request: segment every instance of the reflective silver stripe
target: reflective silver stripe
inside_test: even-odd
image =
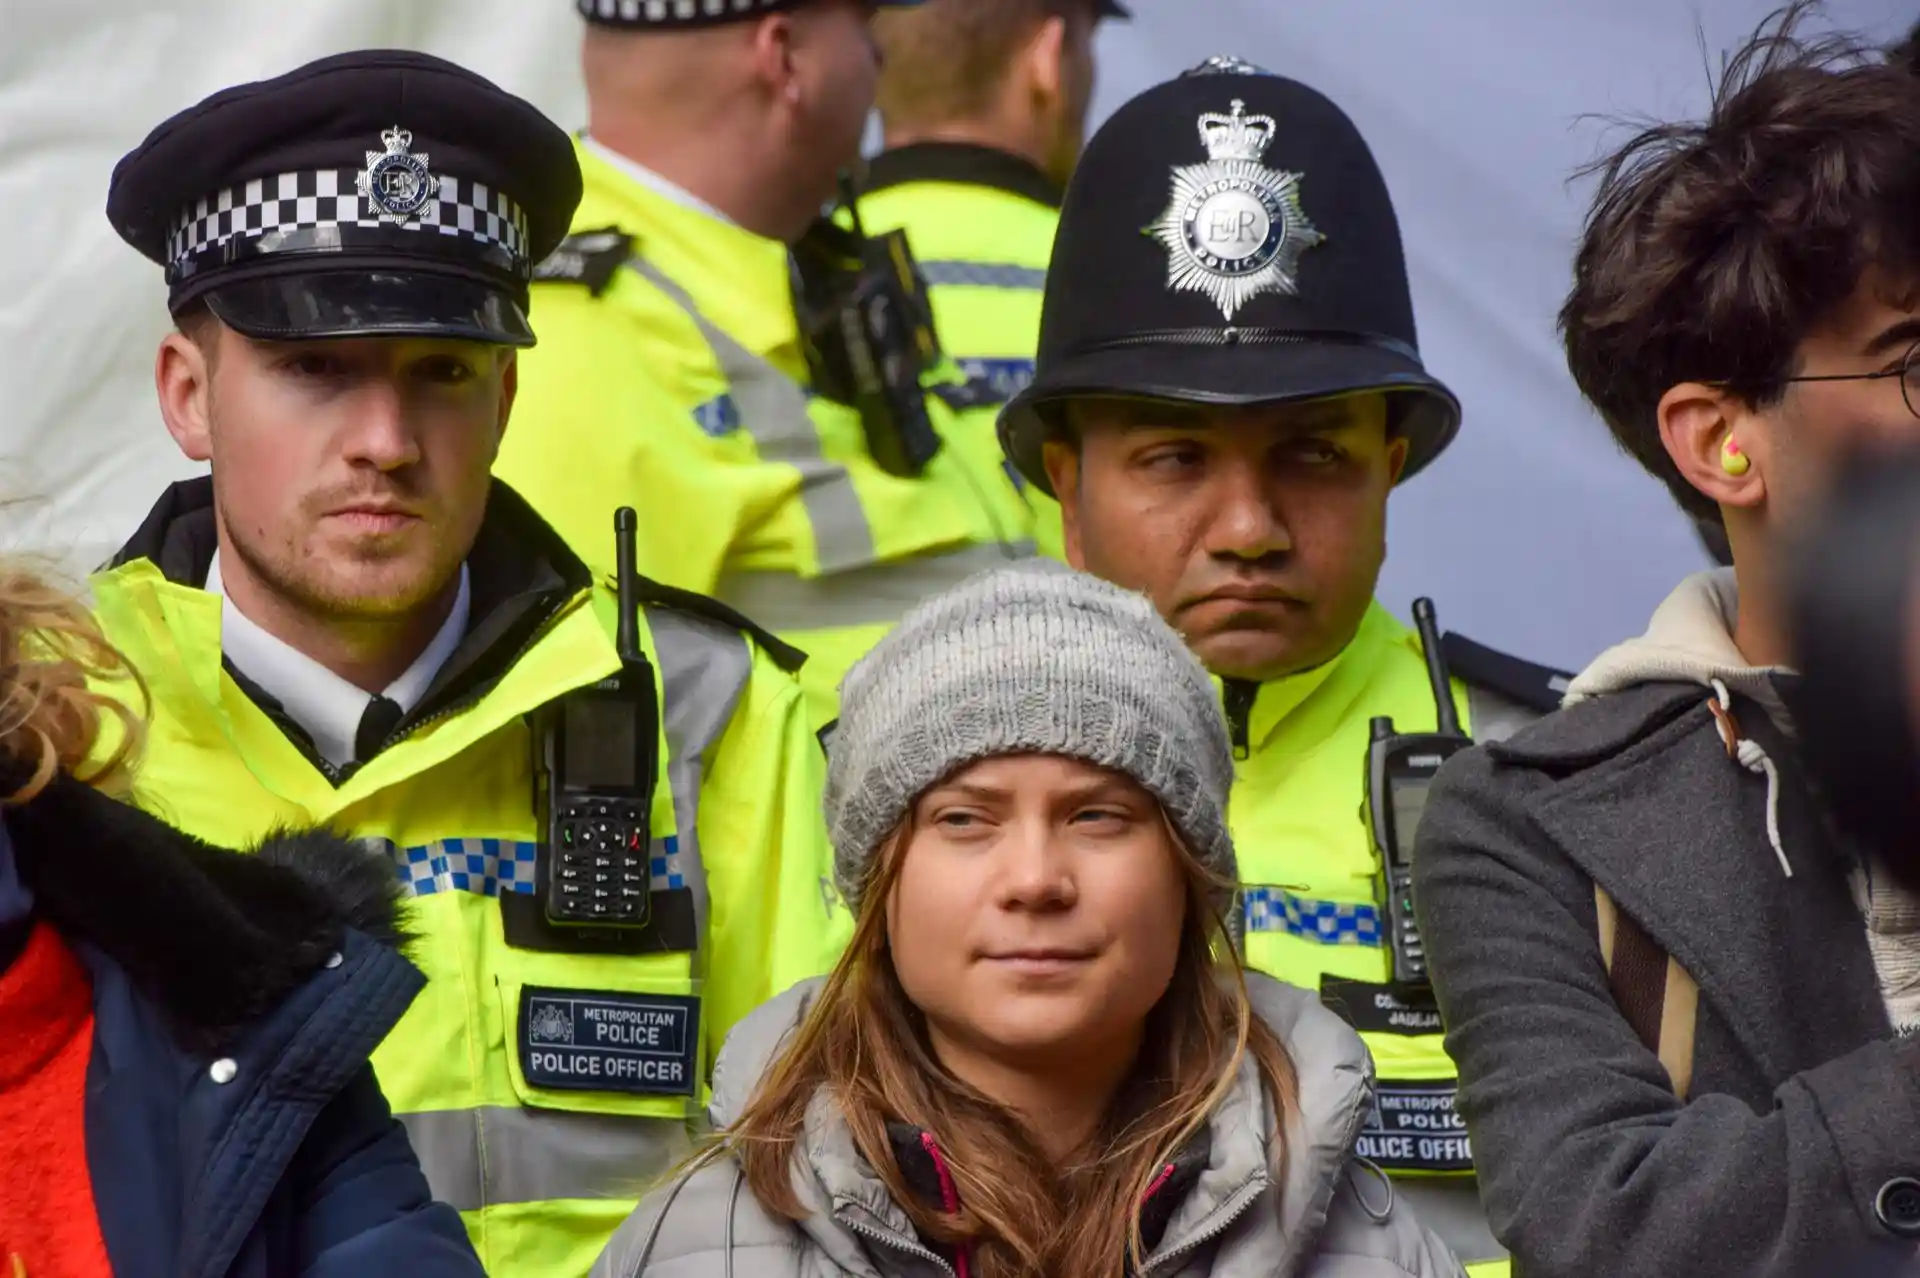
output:
[[[977,262],[961,260],[931,260],[917,263],[923,277],[929,287],[952,286],[968,286],[1015,290],[1041,291],[1045,288],[1047,271],[1012,264]]]
[[[538,1108],[485,1107],[400,1115],[436,1197],[466,1212],[493,1205],[575,1198],[632,1199],[688,1152],[690,1126],[704,1125],[704,1116],[668,1119]],[[725,625],[668,608],[649,606],[644,611],[662,681],[668,759],[666,774],[674,812],[678,870],[693,893],[700,948],[688,958],[696,991],[705,971],[710,901],[698,831],[700,793],[707,757],[728,726],[751,678],[752,656],[746,636]]]
[[[801,474],[800,496],[809,521],[822,573],[832,573],[873,563],[876,555],[873,535],[848,468],[824,458],[818,434],[808,413],[806,391],[778,369],[737,342],[700,312],[690,294],[645,258],[634,257],[626,264],[687,312],[709,344],[727,380],[742,423],[764,459],[794,466]]]
[[[461,1211],[478,1211],[487,1206],[568,1199],[632,1200],[685,1156],[692,1144],[688,1124],[683,1120],[538,1109],[484,1107],[476,1109],[414,1113],[398,1115],[425,1170],[433,1196]]]
[[[876,564],[828,577],[809,579],[783,572],[735,572],[724,574],[715,591],[717,597],[766,628],[784,636],[810,630],[895,623],[910,607],[982,570],[1035,554],[1032,542],[970,545],[953,551]]]
[[[1521,704],[1476,684],[1467,683],[1467,730],[1476,742],[1485,743],[1503,741],[1544,716],[1542,712]]]
[[[701,945],[692,961],[695,980],[704,976],[710,900],[698,834],[699,801],[707,751],[720,739],[750,681],[752,654],[744,635],[719,623],[669,608],[647,607],[645,616],[661,671],[669,758],[667,768],[683,876],[693,893],[696,922]]]

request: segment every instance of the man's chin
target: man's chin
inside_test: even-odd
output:
[[[1304,672],[1324,663],[1332,654],[1321,652],[1322,644],[1306,643],[1292,637],[1257,631],[1228,631],[1198,638],[1189,638],[1189,646],[1211,674],[1224,679],[1258,682],[1268,682]]]

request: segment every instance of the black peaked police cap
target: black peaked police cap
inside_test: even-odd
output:
[[[166,270],[172,314],[203,301],[227,326],[261,340],[372,336],[433,336],[515,346],[534,344],[527,316],[531,269],[563,240],[583,189],[571,139],[536,108],[456,64],[416,52],[375,50],[326,57],[275,79],[229,88],[161,123],[113,172],[106,212],[117,233]]]
[[[1051,409],[1078,397],[1125,396],[1227,406],[1316,399],[1373,390],[1388,391],[1394,427],[1411,442],[1403,479],[1428,465],[1458,433],[1458,399],[1421,364],[1397,219],[1384,181],[1364,139],[1345,114],[1318,91],[1232,59],[1219,58],[1131,99],[1096,133],[1074,173],[1064,202],[1047,279],[1034,381],[1003,410],[998,431],[1008,457],[1028,481],[1051,492],[1041,460]]]
[[[807,0],[575,0],[578,11],[590,24],[632,31],[668,31],[693,29],[761,18],[772,13],[799,8]],[[924,0],[865,0],[870,9],[916,7]]]

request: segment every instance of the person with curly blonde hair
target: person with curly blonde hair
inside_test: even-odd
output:
[[[212,848],[118,801],[144,734],[126,701],[93,688],[140,681],[77,600],[21,564],[0,564],[0,1169],[0,1275],[72,1278],[164,1271],[243,1278],[476,1277],[482,1273],[456,1213],[433,1201],[404,1131],[391,1116],[367,1060],[424,982],[397,950],[392,874],[356,845],[323,833],[282,833],[249,855]]]

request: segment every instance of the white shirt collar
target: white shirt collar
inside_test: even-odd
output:
[[[705,214],[731,226],[738,226],[737,222],[722,211],[676,183],[632,159],[583,134],[582,141],[587,148],[638,183],[683,206]]]
[[[253,622],[224,594],[217,551],[209,568],[205,589],[222,597],[222,650],[234,666],[279,702],[284,712],[309,733],[320,756],[338,768],[354,761],[357,730],[372,696]],[[463,563],[455,602],[439,632],[404,673],[383,691],[383,695],[409,713],[416,706],[465,634],[471,606],[469,572]]]

